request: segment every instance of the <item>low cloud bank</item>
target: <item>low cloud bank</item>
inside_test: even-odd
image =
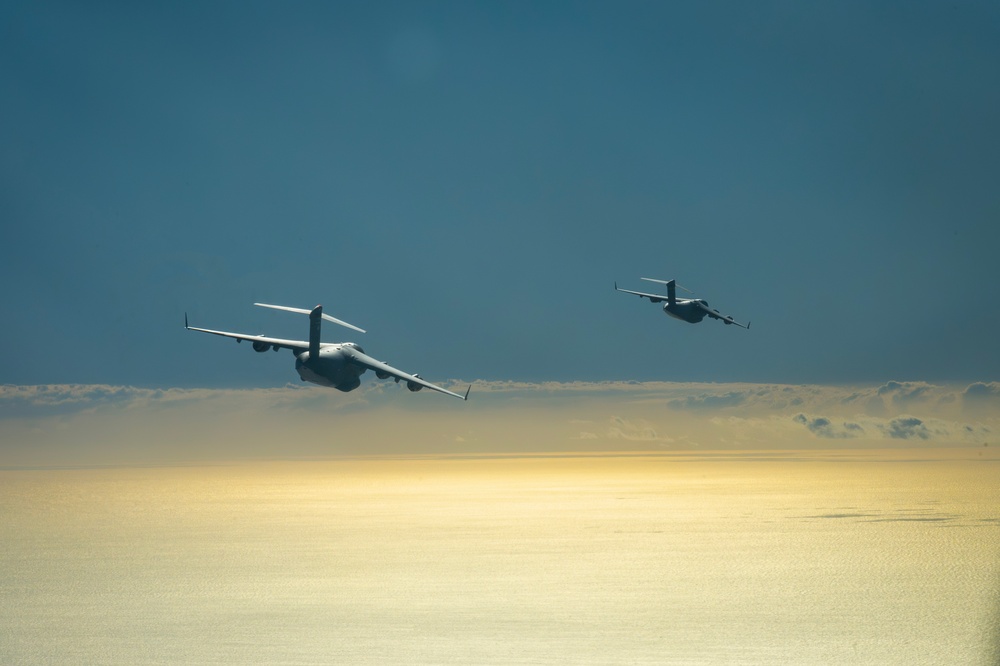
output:
[[[577,400],[606,400],[653,405],[674,411],[737,413],[767,411],[854,413],[884,416],[896,415],[916,407],[936,411],[962,412],[977,411],[986,416],[1000,416],[1000,382],[978,382],[965,386],[892,381],[871,387],[806,385],[673,383],[667,382],[554,382],[532,383],[501,381],[473,381],[471,405],[506,405],[524,399],[548,405]],[[0,385],[0,418],[37,415],[68,414],[106,409],[158,408],[167,409],[203,402],[262,405],[269,409],[293,409],[354,410],[400,403],[424,410],[451,403],[450,399],[426,390],[415,396],[393,382],[370,380],[356,391],[345,393],[304,384],[291,384],[278,388],[232,390],[222,389],[152,388],[100,385]],[[469,383],[456,380],[443,383],[444,387],[463,390]]]
[[[302,384],[270,389],[225,390],[88,385],[0,386],[0,466],[103,464],[135,464],[150,462],[384,454],[719,449],[988,446],[998,442],[995,434],[1000,426],[1000,384],[991,381],[958,386],[893,381],[871,386],[601,382],[554,383],[474,382],[468,403],[427,391],[413,394],[397,384],[370,380],[351,394]],[[466,383],[456,381],[444,385],[463,390]]]

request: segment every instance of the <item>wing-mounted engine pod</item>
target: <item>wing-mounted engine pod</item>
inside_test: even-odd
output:
[[[255,352],[265,352],[271,349],[271,344],[258,340],[253,342],[252,346]],[[275,351],[277,351],[277,347],[275,347]]]

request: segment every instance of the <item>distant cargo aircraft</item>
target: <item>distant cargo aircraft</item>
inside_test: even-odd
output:
[[[619,289],[615,282],[615,290],[626,293],[637,295],[641,298],[649,298],[652,303],[666,302],[663,307],[663,311],[670,316],[691,323],[700,323],[705,316],[721,320],[727,325],[733,324],[748,329],[750,328],[750,321],[745,326],[734,320],[731,316],[723,315],[717,310],[710,308],[708,302],[702,299],[677,299],[676,292],[677,286],[675,280],[666,281],[648,278],[640,278],[644,280],[665,285],[667,289],[667,295],[655,294]]]
[[[188,326],[187,314],[185,314],[185,329],[233,338],[239,342],[247,340],[252,342],[252,348],[258,352],[265,352],[269,350],[290,349],[296,358],[295,367],[302,380],[347,392],[360,386],[360,375],[371,368],[379,379],[394,378],[395,382],[405,381],[408,389],[413,392],[426,388],[467,401],[471,385],[464,396],[437,386],[421,378],[416,374],[408,374],[365,354],[362,348],[353,342],[332,343],[320,342],[322,320],[326,320],[363,333],[362,329],[323,313],[321,304],[310,310],[285,306],[253,303],[257,306],[299,313],[308,314],[310,319],[309,342],[273,338],[257,335],[240,334]]]

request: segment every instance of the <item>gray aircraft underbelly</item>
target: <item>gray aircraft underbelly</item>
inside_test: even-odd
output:
[[[698,323],[704,319],[706,313],[702,309],[687,303],[677,303],[673,305],[667,304],[662,307],[665,313],[674,318],[691,323]]]
[[[308,351],[301,354],[297,357],[295,368],[302,380],[348,392],[360,386],[360,376],[366,368],[353,363],[339,350],[321,350],[318,359],[311,359]]]

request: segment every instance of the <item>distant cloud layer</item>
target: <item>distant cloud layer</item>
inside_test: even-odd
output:
[[[989,383],[977,382],[968,386],[962,394],[965,400],[971,400],[975,401],[982,400],[996,399],[1000,398],[1000,383],[993,382]]]
[[[289,385],[283,388],[254,390],[164,389],[95,385],[0,386],[0,466],[44,464],[111,464],[198,458],[292,457],[341,455],[567,451],[571,450],[736,449],[920,446],[990,446],[1000,425],[1000,384],[979,382],[962,387],[892,381],[877,386],[859,387],[804,385],[648,383],[627,382],[561,383],[474,382],[470,399],[465,403],[428,392],[413,394],[390,382],[373,381],[348,394],[311,386]]]

